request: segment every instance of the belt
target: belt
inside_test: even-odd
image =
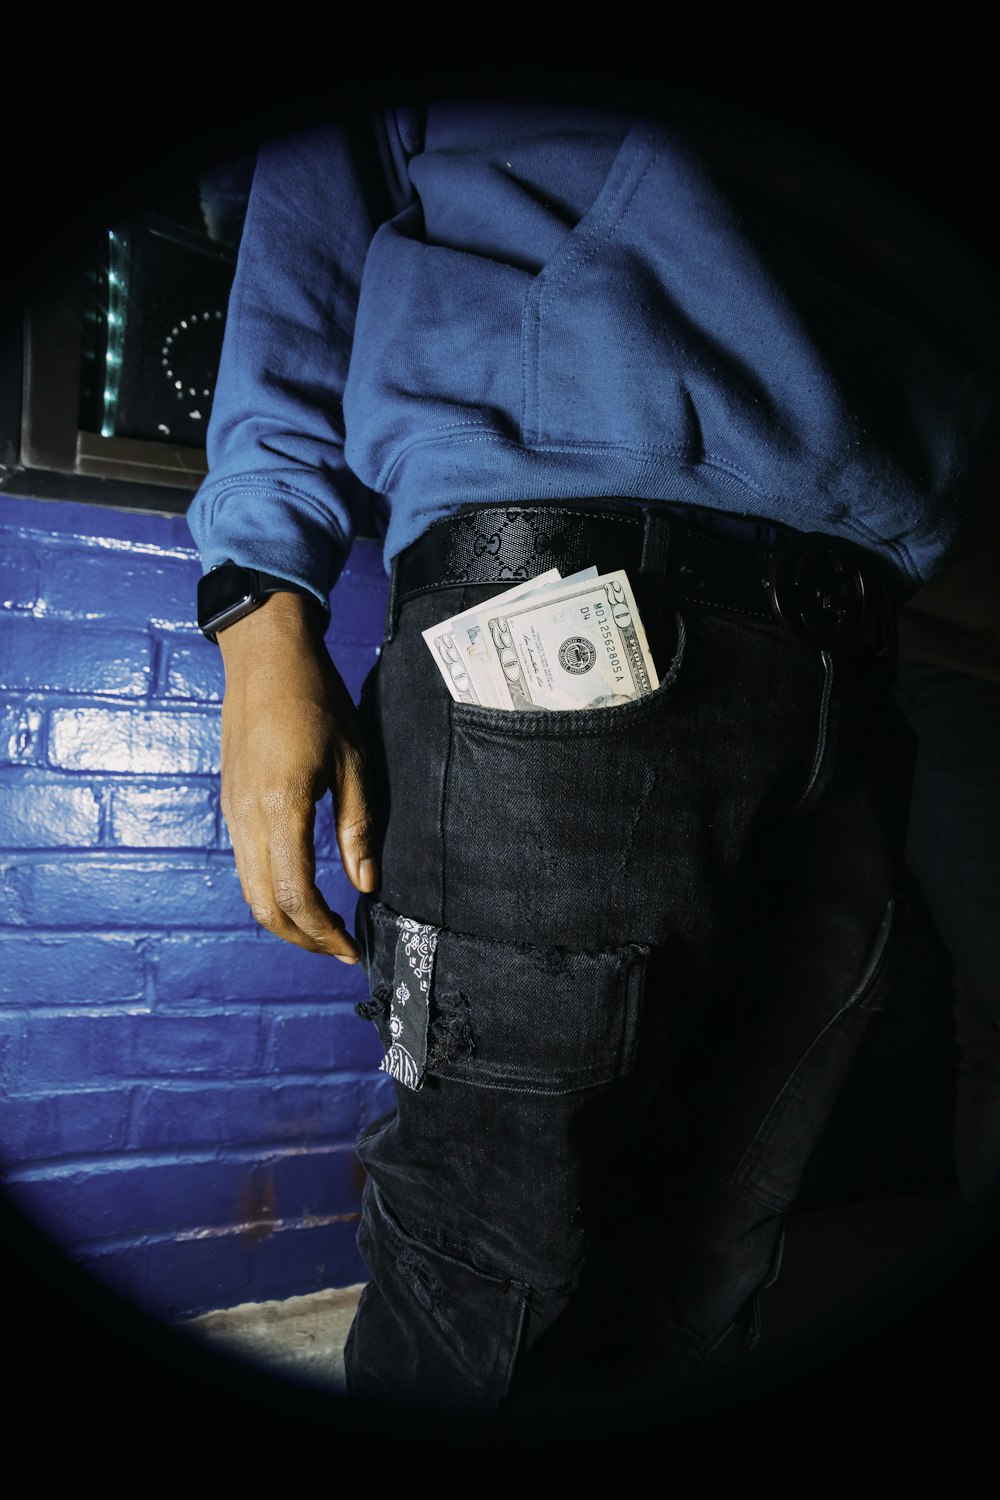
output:
[[[716,512],[651,506],[646,502],[574,501],[504,506],[470,505],[437,522],[394,560],[390,604],[391,617],[403,603],[427,592],[465,584],[513,583],[558,566],[563,575],[596,562],[600,573],[622,568],[627,572],[642,613],[659,609],[661,602],[771,623],[777,618],[793,637],[825,650],[885,653],[893,650],[895,611],[893,593],[873,555],[847,540],[822,533],[801,533],[771,523],[724,517],[746,528],[746,539],[690,523],[681,516],[712,522]],[[774,540],[770,546],[751,539],[762,532]]]

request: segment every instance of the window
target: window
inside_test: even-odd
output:
[[[154,206],[99,234],[85,262],[67,271],[27,308],[20,337],[15,334],[4,351],[0,433],[7,456],[2,485],[21,494],[91,501],[144,509],[183,511],[206,471],[205,434],[213,398],[227,305],[252,172],[252,157],[207,170],[194,182],[162,197]]]

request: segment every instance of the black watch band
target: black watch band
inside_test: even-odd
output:
[[[261,606],[275,592],[288,592],[298,594],[310,602],[325,625],[330,613],[311,591],[292,581],[254,569],[249,569],[228,561],[214,567],[198,581],[198,625],[207,638],[215,642],[218,633]]]

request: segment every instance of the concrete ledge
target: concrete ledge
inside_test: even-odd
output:
[[[213,1311],[184,1321],[183,1329],[220,1346],[227,1352],[298,1379],[304,1379],[342,1392],[344,1388],[343,1348],[364,1284],[275,1301],[242,1304],[230,1309]]]

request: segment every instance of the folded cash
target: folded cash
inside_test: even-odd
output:
[[[595,566],[563,579],[555,569],[423,632],[451,695],[455,700],[500,708],[568,710],[626,702],[651,692],[659,682],[630,583],[623,569],[598,576]]]
[[[477,606],[421,632],[455,701],[493,705],[493,692],[489,667],[485,660],[485,644],[480,642],[481,633],[477,618],[482,607]],[[544,588],[551,583],[560,581],[561,576],[557,567],[516,586],[497,597],[501,600],[509,601]]]

